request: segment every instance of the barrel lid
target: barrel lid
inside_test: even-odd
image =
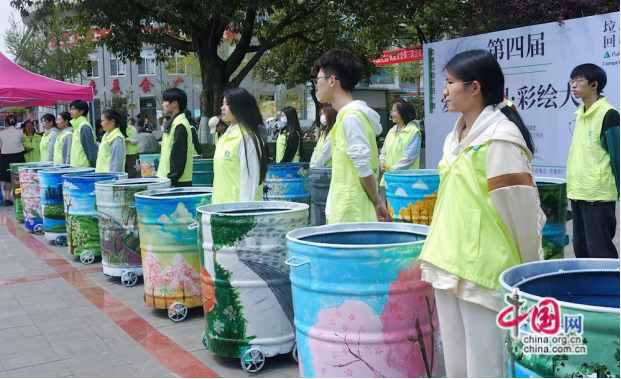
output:
[[[45,168],[38,173],[43,174],[49,174],[70,173],[83,173],[94,172],[94,168],[90,167],[67,167],[63,168]]]
[[[147,199],[156,199],[160,200],[175,199],[189,198],[202,197],[209,195],[213,192],[213,187],[178,187],[180,188],[175,188],[155,189],[143,191],[137,193],[134,195],[138,198]]]
[[[74,174],[67,174],[63,175],[63,178],[76,179],[100,178],[104,179],[106,178],[110,178],[127,177],[127,173],[123,172],[106,172],[108,173],[100,172],[88,172],[90,173]]]
[[[166,184],[166,183],[170,184],[171,180],[167,178],[134,178],[130,179],[119,179],[105,180],[99,181],[95,183],[96,188],[103,187],[125,187],[143,185]]]
[[[386,172],[383,176],[409,176],[413,177],[422,176],[435,176],[439,175],[439,171],[436,169],[412,169],[410,170],[397,170]]]
[[[255,216],[262,213],[267,214],[274,214],[272,213],[284,214],[309,209],[309,205],[304,203],[277,201],[252,201],[250,202],[242,202],[215,204],[204,205],[197,208],[197,212],[208,214],[216,214],[220,216]]]

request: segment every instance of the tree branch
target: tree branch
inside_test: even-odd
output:
[[[237,44],[236,48],[227,61],[227,77],[233,74],[242,62],[246,54],[249,50],[250,44],[252,40],[257,13],[256,8],[252,7],[247,10],[245,18],[243,23],[244,29],[241,37]]]
[[[172,36],[168,34],[159,34],[152,37],[148,39],[155,43],[160,43],[171,47],[180,50],[188,52],[196,52],[192,43],[188,41],[181,40]]]

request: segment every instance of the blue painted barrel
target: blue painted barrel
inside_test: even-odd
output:
[[[288,201],[308,204],[310,207],[310,191],[309,168],[309,163],[279,163],[277,164],[268,164],[267,171],[266,180],[264,184],[264,201]]]
[[[439,325],[433,289],[428,283],[422,281],[419,257],[428,232],[428,226],[401,223],[352,223],[298,229],[287,234],[291,280],[301,377],[432,377],[436,375],[438,360],[437,351]]]
[[[42,164],[38,162],[34,164],[22,166],[18,168],[21,193],[21,197],[23,205],[24,225],[29,229],[38,234],[44,234],[43,217],[43,213],[41,203],[41,193],[38,172],[47,168],[55,168],[70,167],[66,165]]]
[[[312,204],[311,215],[311,225],[315,226],[326,225],[326,220],[325,209],[327,201],[327,197],[331,183],[332,169],[331,167],[316,167],[310,169],[311,191],[311,200]]]
[[[66,174],[77,174],[94,172],[94,168],[88,167],[68,167],[64,168],[59,168],[45,169],[38,172],[42,208],[43,222],[46,240],[55,242],[57,246],[66,246],[67,242],[66,219],[64,208],[62,185],[62,176]]]
[[[530,354],[524,354],[525,349],[539,349],[527,343],[535,337],[550,337],[549,334],[537,333],[533,330],[530,317],[519,327],[517,339],[511,329],[507,331],[508,367],[510,377],[619,377],[620,291],[620,263],[618,259],[564,259],[528,263],[513,267],[505,271],[500,277],[503,296],[513,295],[515,289],[519,290],[520,297],[525,303],[522,313],[545,298],[555,298],[559,307],[559,320],[550,321],[550,326],[561,325],[556,337],[561,339],[565,336],[581,337],[581,341],[572,341],[572,349],[586,349],[583,354],[575,354],[578,350],[565,354],[541,354],[536,350]],[[580,321],[578,315],[582,316]]]
[[[212,187],[187,187],[181,188],[148,190],[136,193],[137,216],[144,281],[145,301],[149,307],[169,310],[169,317],[175,321],[180,321],[185,317],[178,319],[183,308],[191,308],[203,305],[200,283],[199,243],[196,230],[190,230],[189,226],[196,222],[196,208],[211,203]],[[176,308],[179,303],[184,307]]]
[[[135,193],[153,189],[166,189],[171,187],[171,179],[149,178],[137,178],[135,179],[107,180],[95,183],[98,218],[103,274],[116,277],[121,277],[127,272],[131,272],[138,276],[142,276],[142,266],[140,244],[135,197]],[[130,281],[123,279],[123,283],[127,285]]]
[[[98,221],[98,215],[96,206],[95,183],[102,180],[121,179],[125,179],[128,177],[127,173],[118,172],[116,173],[89,173],[76,175],[74,174],[66,174],[62,176],[63,182],[63,193],[66,219],[67,237],[67,241],[70,254],[75,255],[79,255],[82,262],[86,264],[91,264],[94,260],[94,256],[101,256],[100,239]]]
[[[161,156],[161,154],[140,154],[139,157],[141,174],[142,178],[149,178],[156,177],[157,169],[158,169]]]
[[[389,212],[395,221],[426,225],[431,224],[440,181],[438,170],[434,169],[417,169],[413,170],[398,170],[385,173],[386,191],[386,195],[388,203],[387,207]]]
[[[546,216],[547,220],[542,232],[542,245],[545,259],[560,259],[564,258],[564,247],[569,243],[569,238],[566,234],[566,222],[568,201],[567,196],[566,183],[565,179],[549,177],[535,177],[535,179],[541,203],[541,207]]]
[[[213,184],[214,175],[213,164],[213,159],[193,159],[193,164],[192,185],[196,187],[211,187]]]

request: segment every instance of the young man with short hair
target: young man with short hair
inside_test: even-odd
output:
[[[71,148],[70,163],[71,167],[95,167],[97,158],[98,148],[96,143],[96,139],[94,131],[87,118],[89,110],[88,103],[81,100],[75,100],[70,105],[71,123],[73,127],[73,131]]]
[[[618,252],[612,241],[616,230],[615,203],[619,197],[618,171],[619,143],[618,131],[620,118],[619,113],[601,94],[607,82],[606,71],[593,64],[582,64],[573,69],[570,82],[574,96],[582,100],[584,105],[576,111],[576,123],[567,163],[567,195],[570,200],[573,214],[573,241],[574,251],[577,258],[619,258]],[[617,138],[605,138],[616,130]]]
[[[362,61],[350,52],[345,50],[330,50],[315,62],[314,69],[317,76],[313,80],[319,102],[324,103],[329,102],[338,112],[337,120],[331,131],[332,161],[332,178],[326,208],[327,224],[335,224],[349,222],[372,222],[392,220],[384,204],[380,199],[377,188],[377,179],[379,171],[379,163],[376,138],[382,131],[379,114],[369,107],[362,101],[355,101],[353,97],[353,89],[363,77]]]
[[[188,187],[192,186],[193,163],[192,160],[192,136],[191,127],[184,113],[187,105],[187,96],[185,92],[177,88],[170,88],[163,92],[163,102],[162,106],[164,114],[171,117],[165,125],[165,129],[162,136],[161,155],[159,167],[157,173],[157,177],[162,178],[169,178],[173,187]]]

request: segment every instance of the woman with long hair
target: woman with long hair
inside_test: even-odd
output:
[[[65,111],[60,113],[57,117],[56,122],[59,129],[60,133],[56,140],[54,148],[54,164],[70,164],[71,149],[73,134],[73,128],[71,124],[71,117],[70,113]]]
[[[40,146],[42,138],[35,131],[34,123],[30,120],[26,120],[22,125],[23,132],[25,136],[25,141],[22,143],[25,149],[24,158],[26,162],[37,162],[41,161]]]
[[[432,223],[421,256],[422,279],[433,285],[442,335],[447,377],[501,377],[503,373],[503,359],[507,354],[503,344],[502,331],[497,325],[496,318],[503,305],[499,281],[500,274],[505,270],[516,265],[542,259],[541,232],[546,219],[539,207],[539,198],[530,163],[534,149],[531,137],[518,113],[509,107],[503,98],[504,78],[501,68],[493,55],[486,50],[472,50],[455,55],[446,65],[446,79],[443,92],[449,112],[461,113],[452,132],[447,136],[443,149],[443,157],[438,166],[441,184],[436,202]]]
[[[336,121],[337,112],[330,103],[327,103],[322,106],[320,120],[321,127],[320,130],[316,145],[310,160],[310,168],[317,167],[331,166],[331,160],[332,156],[331,151],[331,142],[330,133]]]
[[[293,162],[300,162],[300,156],[304,154],[303,146],[302,142],[300,125],[296,110],[292,107],[287,107],[282,110],[281,117],[281,124],[285,124],[282,128],[276,144],[276,163]]]
[[[100,144],[97,158],[95,172],[124,172],[125,168],[125,140],[127,137],[127,124],[124,117],[117,112],[109,109],[103,112],[100,117],[102,126],[105,133]]]
[[[212,204],[246,201],[255,201],[262,200],[263,190],[263,184],[267,170],[267,151],[261,135],[261,129],[265,127],[256,99],[243,88],[235,88],[224,91],[221,112],[222,119],[230,123],[230,125],[222,137],[218,141],[214,156],[214,176]]]
[[[44,128],[45,132],[41,139],[40,146],[41,162],[53,162],[54,156],[54,150],[55,142],[60,132],[56,124],[56,117],[49,113],[45,113],[41,118],[41,124]]]
[[[24,147],[23,143],[26,139],[23,131],[16,128],[17,120],[12,113],[5,118],[5,129],[0,132],[0,149],[2,152],[0,162],[0,182],[3,182],[3,197],[5,206],[13,205],[13,186],[9,169],[11,163],[21,163],[25,162],[24,155]]]

